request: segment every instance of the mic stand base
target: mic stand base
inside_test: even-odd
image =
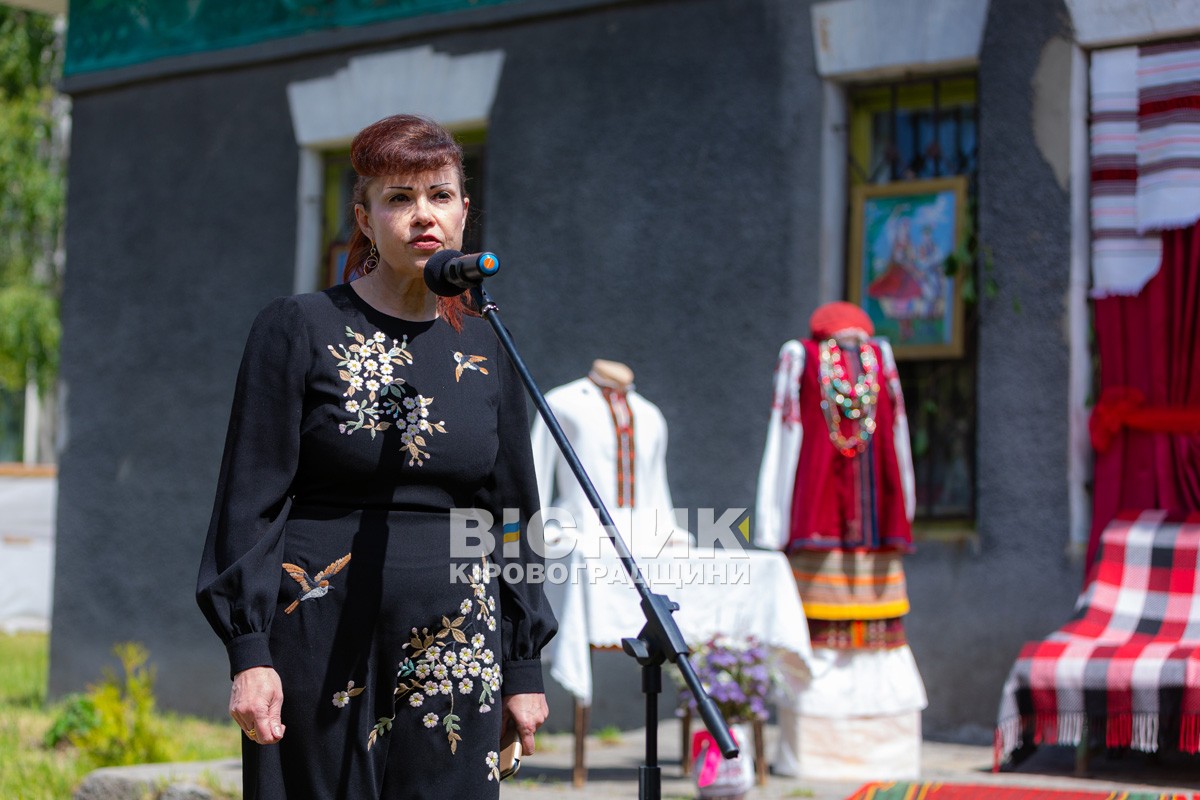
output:
[[[644,627],[638,638],[626,638],[622,640],[622,649],[642,665],[642,689],[645,696],[645,720],[646,726],[644,763],[639,768],[639,800],[661,800],[661,768],[658,764],[658,699],[662,689],[662,665],[666,658],[648,637]]]

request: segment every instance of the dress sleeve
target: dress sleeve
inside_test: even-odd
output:
[[[797,465],[803,440],[803,429],[799,409],[799,389],[806,356],[803,346],[797,340],[789,340],[781,348],[774,376],[774,389],[765,447],[758,477],[754,531],[754,544],[770,549],[785,550],[790,537],[791,514]]]
[[[530,519],[541,509],[530,439],[530,426],[524,390],[517,372],[506,354],[500,354],[502,365],[498,370],[501,386],[499,413],[499,449],[490,487],[481,502],[496,520],[494,531],[496,547],[491,556],[500,573],[503,695],[543,692],[541,652],[557,631],[557,622],[544,592],[544,543],[530,541],[533,535],[541,536],[541,532],[529,530]]]
[[[279,298],[262,311],[252,326],[239,370],[213,510],[197,580],[197,601],[208,621],[227,648],[232,675],[251,667],[273,665],[268,646],[269,632],[277,602],[283,555],[283,530],[291,504],[290,489],[297,468],[301,420],[308,364],[308,338],[296,302],[290,298]]]
[[[893,433],[895,453],[904,496],[906,515],[909,522],[913,522],[915,511],[915,472],[911,449],[909,427],[897,367],[892,349],[888,341],[882,338],[876,340],[883,357],[883,376],[894,407]]]

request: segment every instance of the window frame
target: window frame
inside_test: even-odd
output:
[[[902,390],[905,394],[918,495],[914,524],[914,538],[959,541],[973,537],[978,507],[978,325],[976,301],[963,317],[963,356],[956,358],[898,359]],[[975,154],[967,162],[968,172],[948,173],[935,168],[934,176],[968,175],[967,227],[975,229],[978,158],[978,74],[957,72],[895,80],[845,84],[846,156],[844,241],[849,245],[854,187],[865,185],[878,171],[872,159],[877,150],[875,118],[884,112],[931,110],[936,118],[945,110],[971,107]],[[930,494],[961,464],[965,468],[968,487],[966,505],[939,513]],[[969,408],[969,414],[944,413],[930,403],[936,398],[947,397],[951,405]],[[847,287],[854,268],[849,262],[853,248],[845,245],[842,260],[843,285]],[[900,178],[894,161],[888,179],[871,183],[898,187],[909,181]],[[955,429],[967,417],[966,430],[956,430],[950,438],[938,434],[940,428]],[[939,460],[934,449],[939,442],[947,448]],[[914,141],[916,157],[922,153],[922,143]],[[914,175],[911,181],[929,180],[926,175]],[[934,124],[935,135],[940,136],[940,126]],[[981,276],[974,274],[976,287]],[[956,449],[965,446],[965,455]]]

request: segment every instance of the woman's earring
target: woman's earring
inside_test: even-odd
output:
[[[369,273],[378,267],[379,262],[378,257],[378,252],[374,242],[372,242],[370,251],[363,264],[363,269],[365,273]]]

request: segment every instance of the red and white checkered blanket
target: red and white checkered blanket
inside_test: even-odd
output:
[[[997,767],[1024,743],[1078,745],[1085,731],[1103,732],[1106,745],[1152,752],[1162,747],[1189,753],[1200,752],[1200,515],[1193,515],[1183,522],[1167,522],[1165,513],[1151,510],[1136,517],[1114,520],[1102,533],[1099,558],[1077,603],[1073,618],[1044,640],[1025,643],[1006,680],[1000,704],[995,740]]]

